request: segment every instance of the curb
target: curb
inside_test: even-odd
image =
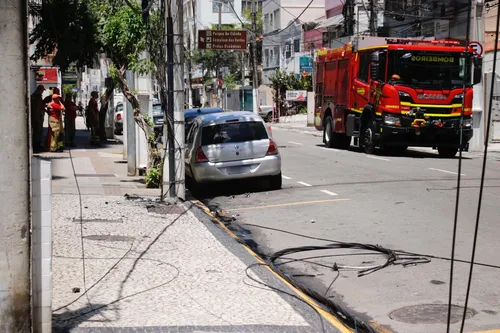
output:
[[[244,249],[248,252],[272,274],[292,290],[299,297],[306,303],[313,308],[327,321],[333,326],[343,333],[352,333],[356,331],[354,329],[345,325],[333,314],[323,309],[323,307],[316,301],[297,288],[285,279],[277,272],[270,267],[264,259],[263,259],[229,229],[216,216],[211,213],[210,209],[198,200],[191,200],[191,203],[199,208],[212,219],[217,222],[218,226],[228,234],[235,240],[242,245]],[[384,327],[374,320],[370,320],[368,324],[381,333],[391,333],[393,332]]]
[[[290,127],[284,126],[274,126],[275,129],[276,128],[282,130],[294,132],[298,133],[305,134],[317,137],[322,137],[322,132],[314,130],[303,130],[299,128]],[[273,126],[271,124],[271,127],[273,127]]]

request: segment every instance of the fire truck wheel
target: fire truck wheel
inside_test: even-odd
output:
[[[375,139],[376,127],[376,123],[373,119],[368,119],[365,123],[364,127],[363,136],[363,146],[365,153],[369,154],[373,154],[375,153],[376,145]]]
[[[331,117],[327,116],[324,121],[323,140],[327,148],[334,148],[334,143],[333,122]]]
[[[438,147],[438,152],[440,157],[447,158],[452,158],[457,154],[458,150],[458,148],[452,148],[442,147]]]

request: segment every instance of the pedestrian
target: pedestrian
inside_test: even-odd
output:
[[[63,143],[61,139],[63,131],[62,120],[63,113],[65,109],[60,97],[57,93],[52,95],[52,100],[48,107],[49,119],[49,130],[47,136],[47,147],[49,151],[54,152],[62,152],[64,147]]]
[[[87,123],[90,128],[91,133],[90,142],[91,145],[99,145],[100,141],[99,132],[99,120],[98,101],[97,103],[98,97],[98,92],[94,90],[91,94],[91,98],[88,105],[87,110],[86,119],[87,117]]]
[[[32,142],[33,152],[36,153],[40,152],[43,148],[42,149],[43,131],[43,125],[45,109],[45,105],[43,101],[42,95],[45,89],[43,85],[39,85],[35,91],[31,96],[31,116],[32,138]]]
[[[77,106],[72,99],[72,94],[68,93],[66,96],[64,106],[66,111],[65,113],[64,122],[66,145],[70,147],[75,147],[75,141],[74,143],[76,127],[75,125],[77,114]]]

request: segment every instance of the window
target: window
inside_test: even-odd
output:
[[[218,13],[219,11],[219,5],[221,5],[221,12],[224,13],[233,13],[234,4],[234,0],[218,0],[212,2],[212,9],[213,13]]]
[[[269,14],[264,14],[263,19],[263,28],[264,32],[268,32],[270,30],[269,23]]]
[[[270,31],[274,30],[274,19],[273,14],[272,12],[269,16],[269,29]]]
[[[379,64],[378,79],[384,82],[386,82],[386,74],[385,76],[386,71],[387,55],[387,51],[383,50],[385,51],[379,51]]]
[[[266,49],[264,51],[265,67],[269,67],[269,51],[270,50]]]
[[[274,11],[274,24],[273,29],[275,30],[280,29],[280,20],[279,9],[278,9]]]
[[[285,56],[287,59],[291,57],[291,43],[289,42],[288,41],[285,45]]]
[[[202,145],[209,145],[231,143],[244,142],[268,139],[268,136],[265,128],[262,122],[241,122],[229,123],[203,127],[202,132]]]
[[[186,125],[187,133],[186,143],[190,144],[194,142],[194,139],[196,131],[198,126],[195,123],[194,126],[191,122],[190,127],[187,123]]]
[[[368,81],[369,65],[369,57],[368,53],[360,54],[358,52],[359,60],[359,66],[357,78],[359,80],[367,83]]]
[[[294,42],[294,51],[295,53],[300,52],[300,39],[295,39]]]

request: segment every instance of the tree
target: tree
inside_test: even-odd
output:
[[[152,122],[142,114],[139,101],[125,79],[125,71],[132,70],[141,74],[149,72],[155,69],[151,61],[143,57],[148,48],[148,40],[164,40],[164,29],[160,36],[158,29],[148,30],[149,26],[143,18],[141,10],[137,4],[132,4],[128,1],[116,0],[46,0],[40,5],[30,4],[31,13],[38,16],[39,20],[30,37],[30,43],[36,43],[36,51],[32,58],[36,60],[51,54],[56,48],[57,52],[53,62],[64,70],[70,63],[75,63],[79,66],[90,65],[99,53],[105,53],[109,63],[110,73],[113,79],[113,84],[109,85],[101,98],[101,113],[105,114],[114,85],[118,85],[127,100],[131,103],[134,113],[134,120],[144,133],[148,142],[148,168],[158,168],[161,161],[159,152],[154,143],[155,136]],[[159,46],[150,42],[149,46]]]
[[[268,85],[274,90],[273,99],[274,103],[280,107],[281,113],[285,113],[287,107],[285,102],[286,98],[286,90],[305,90],[310,91],[312,88],[312,80],[311,76],[303,76],[299,79],[295,74],[289,73],[285,70],[278,69],[270,75],[268,79],[272,82]]]

